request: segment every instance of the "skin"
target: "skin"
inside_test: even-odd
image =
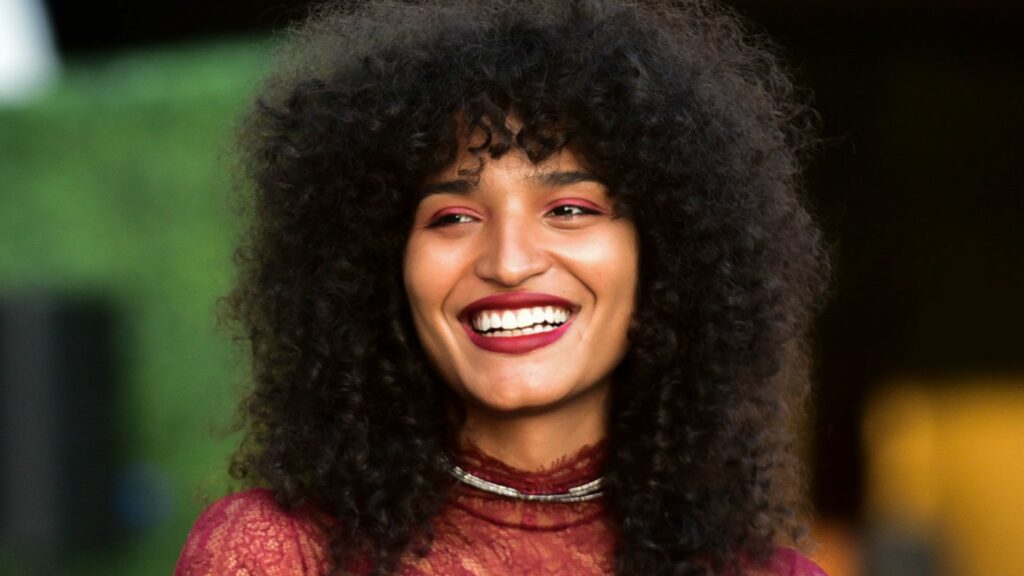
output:
[[[464,157],[426,184],[425,195],[417,208],[404,259],[404,281],[417,333],[434,367],[465,403],[466,418],[461,437],[508,464],[526,470],[536,470],[605,437],[612,372],[628,350],[627,329],[634,309],[638,269],[638,244],[635,226],[630,220],[617,217],[606,187],[588,174],[571,151],[565,150],[534,166],[521,152],[512,151],[498,159],[488,158],[476,184],[458,175],[459,166],[475,166],[476,158]],[[483,350],[470,341],[458,315],[470,303],[491,294],[518,291],[540,292],[564,298],[578,307],[571,325],[560,340],[522,355]]]

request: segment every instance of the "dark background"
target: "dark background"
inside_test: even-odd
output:
[[[807,192],[835,248],[836,279],[831,300],[815,332],[818,389],[814,403],[813,494],[819,513],[856,521],[863,505],[863,456],[859,431],[865,402],[873,390],[896,378],[919,378],[938,386],[961,375],[1020,373],[1024,367],[1021,332],[1024,309],[1020,296],[1024,283],[1024,232],[1019,224],[1024,208],[1019,138],[1024,125],[1024,70],[1020,31],[1024,25],[1024,4],[1010,1],[760,1],[744,0],[732,4],[775,39],[801,84],[810,88],[823,119],[825,145],[808,175]],[[51,0],[48,4],[62,55],[73,58],[138,46],[182,43],[229,34],[264,35],[304,16],[308,3],[256,0],[132,2]]]

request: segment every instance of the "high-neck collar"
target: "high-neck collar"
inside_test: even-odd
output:
[[[608,442],[603,441],[597,444],[585,446],[573,454],[560,458],[539,471],[527,471],[516,468],[482,452],[479,448],[471,444],[464,445],[455,456],[456,463],[466,471],[483,479],[528,493],[559,493],[594,480],[603,474]],[[452,503],[457,507],[486,521],[505,526],[535,530],[555,530],[593,521],[604,515],[604,498],[600,497],[591,501],[572,503],[528,502],[481,491],[461,483],[455,487]]]
[[[586,445],[574,453],[561,457],[537,471],[528,471],[516,468],[486,454],[472,443],[465,443],[456,455],[456,463],[468,472],[486,480],[514,488],[526,493],[547,493],[560,492],[596,479],[602,474],[606,455],[606,440],[593,445]]]

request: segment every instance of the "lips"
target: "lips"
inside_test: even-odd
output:
[[[487,351],[512,354],[522,354],[550,344],[556,341],[566,332],[573,321],[578,307],[567,300],[553,295],[533,292],[514,292],[494,294],[477,300],[468,305],[458,314],[458,318],[469,339],[477,346]],[[571,314],[569,319],[552,331],[514,336],[484,336],[473,329],[471,321],[474,315],[484,311],[512,310],[548,306],[569,310]]]

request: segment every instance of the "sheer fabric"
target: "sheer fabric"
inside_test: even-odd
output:
[[[518,501],[491,494],[460,484],[455,488],[447,506],[434,521],[435,538],[429,552],[422,558],[411,552],[402,559],[397,573],[403,576],[582,575],[607,575],[613,573],[615,533],[602,498],[580,503],[543,503]],[[279,508],[268,490],[251,490],[226,497],[212,504],[197,521],[188,538],[175,571],[176,576],[325,576],[329,573],[327,539],[323,531],[325,516],[309,507],[288,512]],[[599,477],[603,466],[603,446],[588,447],[540,472],[521,472],[469,446],[456,457],[460,466],[479,477],[531,493],[559,492]],[[826,576],[818,567],[792,550],[782,549],[759,573],[774,576]],[[365,574],[366,566],[353,568]]]

